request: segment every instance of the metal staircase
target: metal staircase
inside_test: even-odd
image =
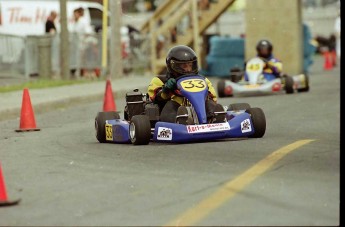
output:
[[[178,27],[182,22],[182,20],[188,18],[189,24],[183,33],[178,33],[176,36],[176,42],[166,41],[164,43],[164,50],[166,51],[175,45],[188,45],[192,47],[198,55],[200,61],[200,52],[199,41],[200,35],[222,15],[236,0],[224,0],[210,1],[209,8],[201,10],[197,5],[197,0],[166,0],[163,4],[159,6],[149,20],[145,22],[141,28],[141,32],[144,33],[150,34],[151,48],[151,68],[154,75],[161,73],[165,67],[165,56],[158,58],[156,51],[157,39],[162,35],[166,37],[169,41],[171,29]]]

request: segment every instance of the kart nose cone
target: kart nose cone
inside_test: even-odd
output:
[[[225,87],[224,92],[225,95],[232,95],[233,91],[232,87],[229,85]]]
[[[272,90],[273,92],[277,92],[281,90],[281,84],[279,83],[274,83],[272,86]]]

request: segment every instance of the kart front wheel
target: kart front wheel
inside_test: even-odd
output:
[[[120,119],[120,115],[116,112],[113,111],[109,112],[98,112],[97,116],[95,118],[95,124],[96,136],[97,140],[101,143],[105,143],[106,142],[105,127],[106,120],[109,120]]]
[[[224,94],[225,86],[225,80],[219,80],[217,84],[218,96],[221,97],[225,97],[225,92]]]
[[[228,107],[228,111],[244,110],[250,109],[252,107],[247,103],[233,103],[235,104],[230,104]]]
[[[291,94],[294,93],[294,82],[292,77],[290,76],[286,76],[285,79],[285,90],[287,94]]]
[[[133,145],[146,145],[150,142],[151,134],[151,126],[149,118],[147,115],[136,115],[131,118],[131,119],[129,131],[130,135],[130,139]]]
[[[264,136],[266,129],[266,120],[265,115],[262,109],[260,108],[250,108],[245,111],[250,114],[253,125],[254,131],[255,131],[254,134],[249,136],[251,138],[260,138]]]
[[[232,91],[232,90],[231,86],[226,86],[226,80],[222,79],[223,80],[219,80],[217,84],[218,96],[221,97],[231,97],[233,96]]]

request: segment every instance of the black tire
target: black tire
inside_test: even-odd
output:
[[[290,76],[286,76],[285,79],[285,90],[287,94],[291,94],[294,93],[294,82],[292,77]]]
[[[249,136],[251,138],[260,138],[264,136],[266,129],[266,120],[265,115],[262,109],[260,108],[251,108],[246,110],[246,112],[250,114],[253,125],[253,127],[255,132],[254,134]]]
[[[224,94],[225,86],[225,80],[219,80],[217,84],[217,89],[219,98],[220,97],[225,97],[225,92]]]
[[[242,72],[241,68],[237,67],[233,67],[230,71],[230,80],[235,83],[239,82],[242,78]]]
[[[300,92],[308,92],[309,90],[309,76],[305,74],[303,75],[305,75],[305,79],[306,87],[305,88],[301,88],[296,91]]]
[[[137,145],[146,145],[150,142],[151,136],[151,126],[149,118],[147,115],[136,115],[131,118],[130,127],[130,137],[132,144]]]
[[[235,83],[238,83],[242,78],[242,76],[237,74],[233,74],[230,76],[230,80]]]
[[[105,124],[106,120],[120,119],[120,115],[116,112],[113,111],[109,112],[98,112],[97,116],[95,118],[95,124],[96,136],[97,140],[101,143],[105,143],[106,141],[105,128]]]
[[[235,104],[230,104],[228,107],[228,111],[244,110],[250,109],[252,107],[247,103],[233,103]]]
[[[234,94],[229,95],[225,94],[225,82],[227,82],[223,79],[221,80],[219,80],[217,84],[218,97],[232,97],[233,95]]]

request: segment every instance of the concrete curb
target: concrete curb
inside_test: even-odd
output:
[[[99,93],[90,95],[84,95],[71,97],[64,99],[57,100],[44,102],[45,103],[35,104],[37,105],[32,104],[35,114],[39,114],[54,110],[61,108],[66,108],[74,105],[78,105],[95,102],[99,101],[103,101],[104,95],[104,91]],[[17,108],[12,108],[2,111],[0,111],[0,121],[14,119],[19,118],[20,116],[21,107],[15,107]],[[113,90],[113,94],[115,98],[121,98],[125,97],[126,93],[130,91],[132,90],[130,90],[121,89],[114,92]],[[138,89],[144,92],[147,88],[147,84],[146,86],[137,86]]]

